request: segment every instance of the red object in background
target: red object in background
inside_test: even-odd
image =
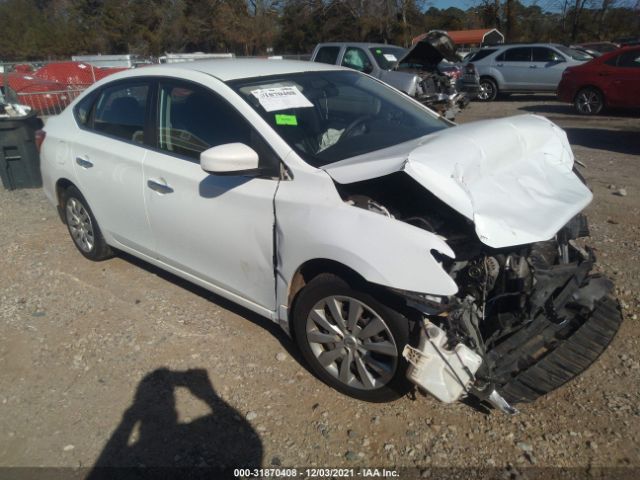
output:
[[[14,65],[14,71],[17,73],[24,74],[28,74],[33,72],[33,66],[29,64],[16,64],[18,65]]]
[[[640,108],[640,47],[629,47],[612,51],[581,65],[567,68],[564,72],[558,87],[558,96],[561,101],[573,103],[578,112],[586,115],[599,113],[603,107]]]
[[[65,92],[68,89],[65,85],[45,79],[38,78],[31,74],[24,74],[14,72],[4,75],[0,75],[0,86],[4,87],[4,80],[8,80],[8,87],[18,94],[18,103],[30,106],[33,109],[40,112],[59,109],[69,103],[71,99]]]
[[[90,64],[83,62],[57,62],[47,64],[35,71],[32,75],[40,78],[57,82],[72,87],[86,87],[114,73],[126,70],[126,68],[116,68],[96,67]]]
[[[57,113],[73,100],[79,91],[112,74],[127,69],[125,68],[111,68],[95,67],[85,62],[53,62],[45,65],[34,71],[32,65],[22,64],[14,66],[15,71],[5,75],[0,75],[0,86],[3,86],[4,78],[8,79],[8,86],[18,94],[18,102],[29,106],[38,112],[48,114]]]

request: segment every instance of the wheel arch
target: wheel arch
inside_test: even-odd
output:
[[[288,286],[288,310],[287,322],[290,335],[294,337],[293,313],[295,309],[295,303],[299,294],[307,284],[317,277],[324,274],[332,274],[344,280],[353,287],[357,289],[369,289],[373,291],[377,299],[382,303],[399,311],[412,320],[414,316],[409,313],[404,300],[400,295],[394,292],[387,287],[369,282],[362,275],[352,268],[338,261],[325,258],[315,258],[304,262],[294,273]]]
[[[55,191],[57,203],[56,206],[58,213],[62,222],[66,224],[66,219],[63,210],[63,197],[64,193],[69,187],[73,187],[78,188],[72,181],[66,178],[62,177],[57,180],[55,186]]]

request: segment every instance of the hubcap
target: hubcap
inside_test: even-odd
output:
[[[320,364],[327,372],[347,386],[365,390],[372,390],[382,387],[392,379],[397,367],[398,359],[397,349],[392,333],[382,318],[367,305],[356,299],[344,296],[329,296],[318,302],[311,311],[306,321],[306,335],[310,348]]]
[[[586,113],[592,113],[597,112],[600,106],[600,97],[596,92],[592,91],[588,91],[582,92],[578,95],[578,108],[581,112]]]
[[[67,201],[66,208],[66,219],[72,237],[77,246],[83,251],[87,253],[91,252],[95,245],[94,232],[90,216],[81,202],[75,198],[71,198]]]

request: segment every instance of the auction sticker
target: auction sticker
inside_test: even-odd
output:
[[[299,108],[313,107],[313,105],[300,91],[296,86],[285,86],[279,87],[252,90],[251,93],[256,97],[263,108],[268,112]]]

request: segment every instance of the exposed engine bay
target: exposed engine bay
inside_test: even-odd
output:
[[[399,172],[390,175],[345,185],[336,184],[344,201],[355,206],[408,223],[443,237],[456,254],[455,259],[431,252],[459,287],[458,294],[448,297],[438,297],[408,292],[397,292],[411,309],[418,310],[422,319],[417,344],[406,346],[404,355],[410,364],[408,378],[443,402],[451,402],[470,394],[508,413],[515,413],[511,403],[530,401],[558,387],[585,369],[604,349],[614,335],[621,320],[616,301],[609,294],[613,285],[606,277],[591,273],[595,259],[592,249],[581,245],[580,239],[589,235],[587,219],[579,213],[549,241],[504,248],[492,248],[482,243],[475,232],[473,223],[423,188],[405,173]]]

